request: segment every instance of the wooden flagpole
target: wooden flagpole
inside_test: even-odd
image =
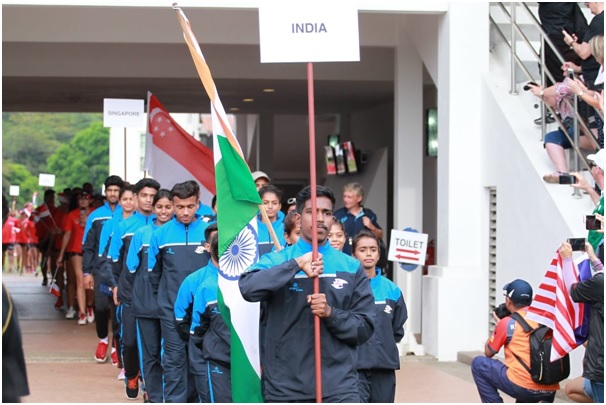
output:
[[[313,74],[313,65],[310,61],[307,66],[308,94],[309,130],[310,168],[311,205],[312,211],[312,260],[317,262],[318,256],[317,213],[317,199],[316,158],[315,133],[315,118],[314,97]],[[320,333],[320,317],[316,315],[314,318],[314,342],[316,389],[316,402],[321,404],[322,400],[321,344]],[[319,277],[315,277],[313,281],[313,293],[317,295],[320,291],[319,286]]]

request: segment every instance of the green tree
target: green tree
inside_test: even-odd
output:
[[[41,204],[44,188],[38,185],[38,178],[32,175],[27,168],[21,164],[3,160],[2,165],[2,190],[7,199],[12,203],[13,197],[9,196],[10,185],[20,186],[19,195],[16,199],[16,208],[22,208],[26,201],[32,201],[33,194],[37,192],[38,194],[37,203]]]
[[[102,122],[93,122],[85,129],[77,133],[69,143],[61,145],[48,159],[48,172],[56,175],[56,189],[61,190],[66,187],[72,188],[81,185],[86,182],[91,182],[97,191],[108,175],[109,169],[109,129],[103,127]]]
[[[30,172],[35,176],[42,172],[47,172],[47,161],[50,155],[62,144],[66,144],[73,138],[75,133],[86,128],[93,122],[102,120],[102,114],[49,113],[2,113],[2,154],[3,160],[7,160],[25,165]]]

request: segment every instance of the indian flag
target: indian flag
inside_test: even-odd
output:
[[[181,10],[174,5],[176,11],[196,68],[211,102],[211,109],[213,133],[213,150],[215,169],[219,239],[219,287],[218,300],[221,313],[231,331],[231,360],[232,398],[234,402],[262,402],[259,354],[259,326],[260,304],[245,301],[241,295],[238,284],[239,276],[258,259],[256,216],[261,201],[240,147],[232,131],[208,67],[187,19]]]

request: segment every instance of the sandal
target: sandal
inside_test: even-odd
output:
[[[560,175],[565,173],[558,172],[553,173],[549,174],[543,176],[543,180],[547,183],[552,184],[559,184]]]

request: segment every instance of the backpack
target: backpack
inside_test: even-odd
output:
[[[530,366],[524,363],[522,359],[514,353],[515,357],[531,376],[532,380],[539,384],[548,385],[558,383],[568,377],[570,373],[570,363],[568,354],[561,358],[553,362],[549,361],[552,347],[552,330],[546,326],[540,324],[537,328],[533,329],[520,314],[514,313],[510,316],[520,324],[525,332],[530,334],[529,338],[530,350]]]

